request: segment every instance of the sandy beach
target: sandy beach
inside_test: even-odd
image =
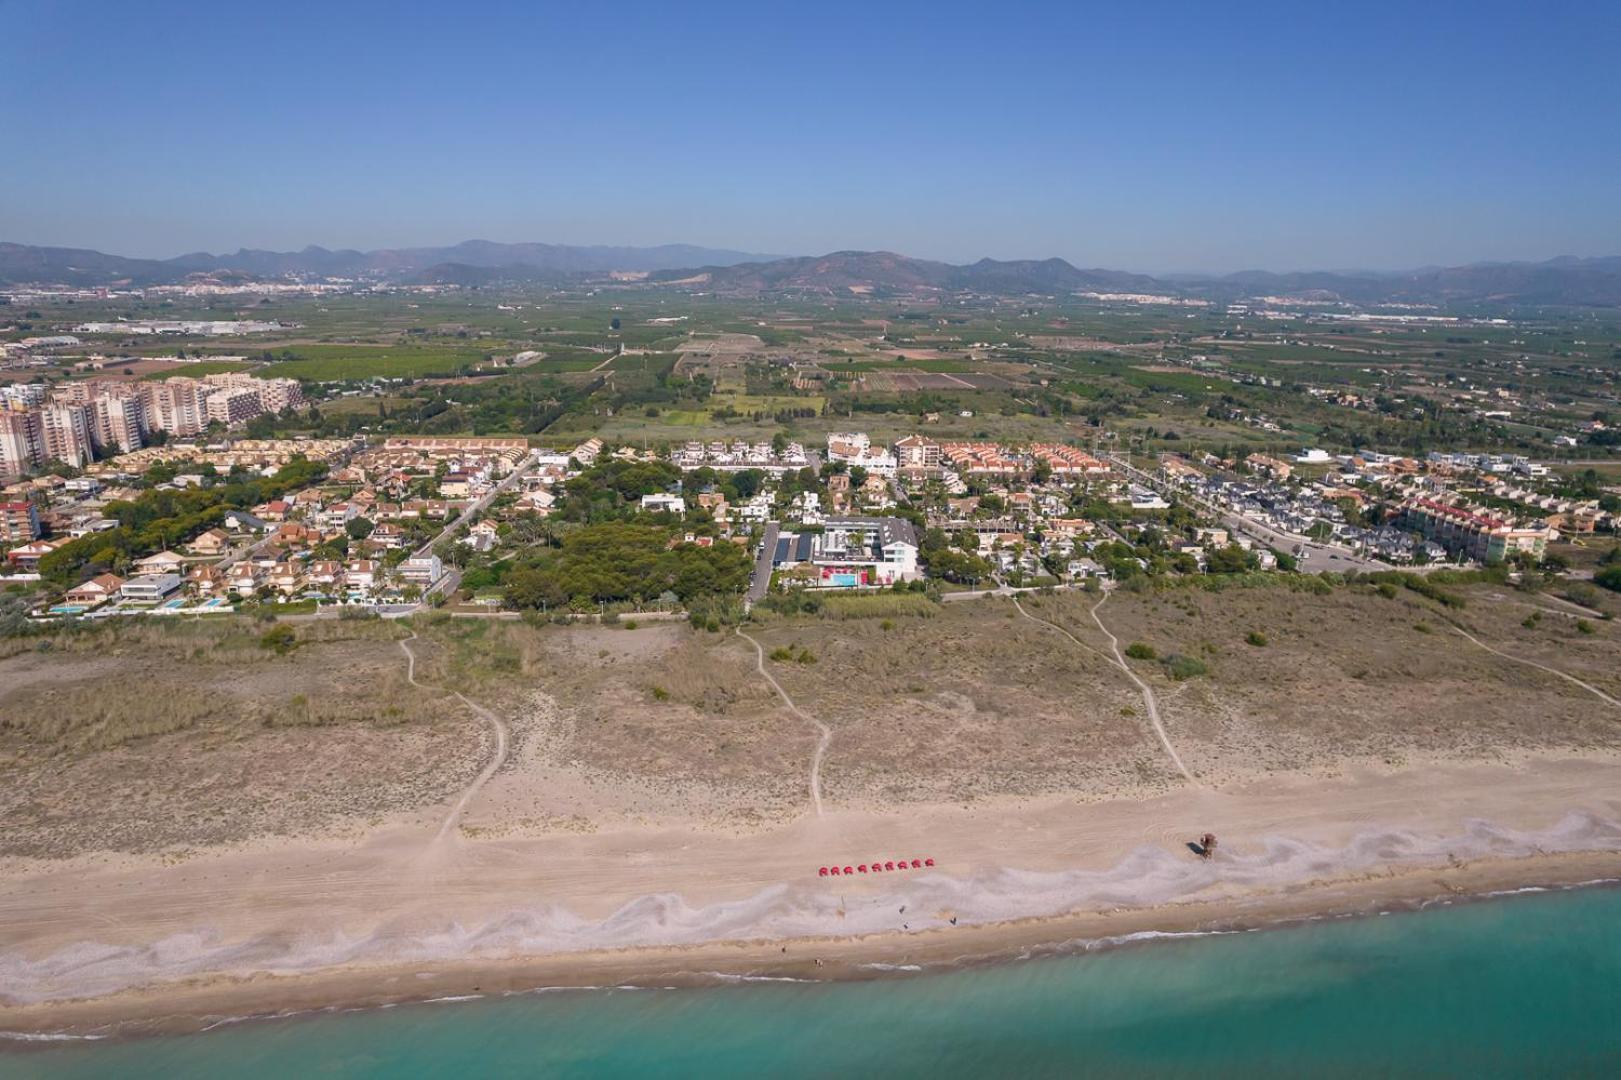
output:
[[[0,870],[0,1029],[21,1032],[200,1027],[229,1016],[562,986],[657,985],[734,976],[845,978],[1127,939],[1134,935],[1249,928],[1312,916],[1369,911],[1528,886],[1559,886],[1621,877],[1621,761],[1563,756],[1505,765],[1424,765],[1278,777],[1140,798],[1012,800],[892,811],[837,809],[778,827],[732,833],[676,819],[572,833],[475,839],[427,820],[386,822],[359,835],[318,840],[274,839],[190,854],[85,856],[56,862],[10,859]],[[934,869],[822,879],[821,865],[933,857]],[[1207,829],[1222,838],[1216,859],[1198,860],[1185,845]]]

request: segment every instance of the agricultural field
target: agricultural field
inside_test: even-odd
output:
[[[972,299],[951,307],[908,300],[720,299],[659,290],[512,288],[344,295],[256,302],[224,297],[157,303],[131,299],[39,311],[44,325],[110,318],[250,318],[278,320],[289,328],[279,334],[225,339],[97,340],[102,351],[246,353],[261,373],[320,383],[387,378],[419,405],[399,411],[388,430],[494,434],[509,428],[561,438],[588,434],[647,445],[696,437],[765,439],[779,431],[813,443],[832,430],[857,426],[884,440],[927,429],[942,438],[1081,439],[1108,427],[1144,451],[1293,452],[1308,444],[1341,451],[1358,445],[1416,456],[1438,448],[1621,461],[1614,439],[1587,439],[1583,426],[1596,417],[1621,415],[1621,327],[1606,313],[1526,311],[1508,323],[1437,326],[1351,323],[1306,315],[1262,320],[1205,309],[1108,304],[1077,298]],[[524,398],[523,409],[468,406],[470,379],[484,396]],[[486,360],[529,350],[546,355],[520,369],[494,368]],[[74,357],[63,356],[47,377],[63,377]],[[1573,438],[1578,453],[1562,453],[1554,440]],[[344,407],[327,430],[341,436]]]
[[[258,372],[268,377],[294,378],[311,382],[338,382],[374,379],[416,379],[459,375],[484,361],[495,348],[308,344],[281,351],[293,353],[292,358],[276,360],[262,367]]]

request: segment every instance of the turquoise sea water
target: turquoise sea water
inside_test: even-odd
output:
[[[1119,949],[940,974],[841,984],[758,983],[709,989],[573,991],[239,1024],[200,1034],[0,1052],[0,1074],[9,1077],[209,1077],[740,1076],[1311,1076],[1621,1076],[1621,889],[1596,889],[1509,897],[1404,914],[1317,923],[1256,933],[1159,941]]]

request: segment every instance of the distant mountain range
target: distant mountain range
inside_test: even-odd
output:
[[[133,259],[87,250],[0,243],[0,283],[45,283],[86,286],[167,284],[203,277],[222,280],[353,278],[476,286],[524,282],[576,283],[596,280],[745,297],[787,295],[905,297],[969,293],[1006,296],[1051,296],[1079,292],[1146,293],[1218,300],[1267,295],[1367,304],[1621,306],[1621,257],[1587,258],[1560,257],[1543,262],[1484,263],[1401,272],[1341,271],[1278,273],[1256,270],[1220,276],[1181,275],[1163,278],[1106,269],[1080,269],[1062,259],[998,261],[986,258],[963,266],[886,252],[842,251],[814,257],[782,257],[680,245],[639,248],[497,243],[474,240],[448,247],[381,249],[367,252],[311,247],[288,253],[244,249],[229,255],[191,254],[165,260]]]
[[[313,245],[295,253],[245,249],[226,255],[194,253],[163,260],[128,258],[89,250],[0,243],[0,284],[25,282],[83,285],[105,285],[123,282],[136,285],[176,283],[198,274],[281,278],[362,277],[402,280],[468,277],[471,285],[509,277],[532,279],[553,278],[618,271],[647,272],[710,264],[726,266],[745,261],[769,261],[780,257],[685,245],[666,245],[648,248],[556,245],[539,243],[503,244],[473,239],[453,246],[372,250],[330,250]]]
[[[983,259],[965,266],[912,258],[888,252],[841,251],[821,256],[657,272],[648,276],[654,283],[687,284],[729,294],[818,293],[848,296],[869,293],[884,295],[933,291],[1009,295],[1069,293],[1086,290],[1141,291],[1166,288],[1153,277],[1110,270],[1082,270],[1061,259],[1005,261]]]

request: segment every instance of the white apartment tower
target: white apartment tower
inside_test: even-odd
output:
[[[126,453],[143,447],[145,434],[148,429],[143,398],[136,396],[102,396],[93,400],[90,405],[93,419],[92,437],[98,451],[114,450],[119,453]]]
[[[0,407],[0,480],[10,481],[22,476],[40,462],[41,452],[38,418],[34,412]]]
[[[147,422],[150,429],[164,431],[174,436],[185,437],[199,434],[208,422],[206,406],[207,385],[188,378],[173,378],[144,385],[142,390]]]
[[[228,427],[245,421],[264,412],[259,392],[251,387],[243,387],[219,389],[208,395],[205,405],[206,420],[211,423],[216,421]]]
[[[91,432],[91,410],[85,405],[70,403],[52,403],[39,408],[40,441],[44,459],[63,462],[77,469],[94,461],[94,445]]]

